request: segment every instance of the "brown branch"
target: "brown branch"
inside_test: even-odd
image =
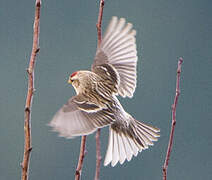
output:
[[[181,58],[179,58],[177,71],[176,88],[176,94],[174,100],[174,102],[172,106],[172,123],[170,135],[169,142],[167,150],[166,158],[163,166],[163,180],[166,180],[167,178],[167,170],[170,157],[170,156],[172,149],[174,133],[176,122],[176,109],[178,101],[178,98],[180,94],[180,80],[181,66],[183,62],[183,59]]]
[[[102,21],[103,12],[104,4],[104,0],[100,0],[99,13],[97,22],[96,26],[97,30],[98,42],[98,48],[100,46],[102,35],[101,29]]]
[[[93,179],[98,180],[99,180],[100,172],[101,158],[100,141],[100,129],[98,129],[96,135],[96,167],[95,178]],[[103,12],[104,4],[104,0],[100,0],[99,11],[98,19],[97,22],[96,26],[97,30],[97,35],[98,43],[97,47],[101,47],[100,46],[102,38],[102,33],[101,29],[102,21]]]
[[[100,138],[100,129],[98,129],[96,133],[96,169],[95,176],[95,180],[99,180],[100,172],[101,158],[102,160],[100,148],[101,147]]]
[[[75,180],[80,180],[82,170],[83,162],[85,155],[86,151],[85,147],[86,143],[86,136],[82,136],[81,139],[81,143],[80,152],[77,168],[75,174]]]
[[[21,164],[22,168],[22,180],[27,180],[28,178],[28,173],[30,157],[30,153],[32,149],[31,144],[31,121],[30,123],[31,115],[31,106],[33,97],[34,87],[34,69],[35,65],[36,55],[39,51],[39,32],[40,20],[40,16],[41,0],[36,0],[35,7],[34,27],[33,38],[33,42],[31,55],[28,70],[27,68],[28,76],[28,90],[26,99],[25,110],[24,129],[25,138],[24,153],[23,160]]]

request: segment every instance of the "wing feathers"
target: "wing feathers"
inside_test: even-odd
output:
[[[54,129],[52,130],[59,132],[59,135],[68,138],[72,138],[76,136],[85,135],[87,135],[92,133],[97,130],[96,129],[109,125],[115,120],[114,115],[109,109],[107,109],[100,107],[96,104],[88,102],[86,99],[79,95],[78,95],[71,98],[66,105],[63,106],[56,114],[52,120],[49,125]]]
[[[131,27],[133,27],[131,23],[126,23],[124,18],[117,19],[119,18],[113,16],[104,35],[100,46],[97,50],[96,56],[94,62],[92,66],[92,70],[94,70],[96,66],[100,66],[104,64],[111,64],[115,68],[120,79],[118,86],[118,94],[124,97],[129,96],[127,97],[132,97],[136,87],[136,69],[137,61],[136,38],[135,40],[136,31]],[[134,82],[131,83],[126,83],[125,80],[129,78]]]
[[[107,28],[105,33],[104,38],[102,41],[102,43],[106,41],[107,41],[108,38],[116,25],[118,20],[118,18],[114,16],[114,18],[113,16]]]

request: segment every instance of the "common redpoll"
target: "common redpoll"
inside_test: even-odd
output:
[[[138,152],[148,148],[149,145],[153,145],[153,141],[157,141],[160,131],[159,129],[143,123],[134,119],[130,114],[125,111],[116,96],[120,95],[123,97],[132,97],[136,87],[136,77],[137,55],[135,38],[136,32],[132,27],[131,23],[125,23],[125,19],[123,18],[112,17],[101,43],[97,50],[91,70],[91,71],[80,70],[73,73],[69,78],[68,82],[72,84],[75,90],[77,95],[72,97],[56,114],[50,124],[55,131],[59,132],[59,135],[68,138],[90,134],[102,127],[109,126],[109,141],[104,163],[105,166],[111,163],[112,167],[116,165],[118,161],[122,164],[126,159],[130,161],[133,155],[137,156]]]

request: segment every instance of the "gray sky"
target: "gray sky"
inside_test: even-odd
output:
[[[177,122],[173,150],[168,170],[168,179],[176,180],[183,179],[187,180],[212,179],[212,160],[211,156],[212,148],[211,120],[212,114],[212,54],[211,50],[212,44],[212,1],[206,0],[178,0],[174,1],[160,0],[156,1],[150,0],[106,0],[103,18],[103,31],[112,16],[124,17],[133,24],[137,32],[138,68],[138,80],[136,92],[133,99],[120,99],[125,109],[137,119],[161,129],[161,136],[154,146],[144,151],[130,161],[115,167],[101,167],[101,180],[135,180],[139,179],[146,180],[162,179],[162,167],[166,152],[171,122],[171,107],[175,93],[175,87],[177,60],[181,55],[184,59],[182,70],[181,93],[177,110]],[[57,137],[57,133],[51,132],[47,124],[51,119],[56,111],[74,94],[74,90],[67,82],[67,78],[70,73],[80,69],[89,69],[95,53],[97,38],[95,23],[96,25],[99,1],[47,0],[42,2],[40,38],[40,52],[37,58],[35,77],[36,92],[33,103],[32,112],[32,144],[33,148],[30,166],[30,179],[62,180],[73,179],[79,152],[80,138],[69,140]],[[12,1],[2,0],[0,10],[0,50],[1,54],[0,69],[0,107],[1,120],[0,125],[0,180],[17,179],[21,178],[21,169],[19,165],[22,160],[24,139],[23,140],[24,108],[27,86],[27,75],[25,69],[27,68],[32,46],[32,29],[34,14],[34,0]],[[94,135],[89,135],[87,143],[87,154],[83,169],[82,179],[93,179],[95,170],[95,142]],[[101,136],[102,154],[104,158],[108,140],[108,128],[103,128]]]

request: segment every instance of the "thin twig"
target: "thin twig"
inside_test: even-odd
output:
[[[85,155],[86,151],[85,147],[86,143],[86,136],[82,136],[81,139],[81,143],[80,152],[77,168],[75,174],[75,180],[80,180],[82,170],[83,162]]]
[[[176,89],[176,94],[174,100],[174,102],[172,106],[172,123],[170,135],[169,142],[167,150],[166,158],[163,166],[163,180],[166,180],[167,178],[167,170],[170,157],[170,156],[172,149],[174,133],[176,122],[176,109],[178,101],[178,98],[180,94],[180,80],[181,66],[183,62],[183,59],[181,58],[179,58],[177,72]]]
[[[102,36],[101,28],[102,22],[103,11],[104,5],[104,0],[100,0],[99,13],[97,22],[96,26],[97,30],[98,42],[98,47],[99,47],[101,42]]]
[[[96,133],[96,169],[95,176],[95,180],[99,180],[100,172],[101,158],[102,160],[101,156],[101,152],[100,149],[101,145],[100,140],[100,129],[98,129]]]
[[[31,55],[28,70],[27,68],[28,76],[28,90],[26,99],[25,110],[24,128],[25,140],[24,151],[23,160],[21,164],[22,168],[22,180],[27,180],[28,178],[28,174],[30,158],[30,153],[32,149],[31,144],[31,121],[30,123],[31,115],[31,106],[33,97],[34,87],[34,69],[35,65],[36,55],[39,51],[39,36],[40,16],[41,0],[36,0],[35,7],[34,27],[32,28],[34,29],[33,36],[33,42]]]
[[[96,165],[95,178],[93,179],[98,180],[99,180],[100,172],[101,158],[100,141],[100,129],[98,129],[96,135]],[[104,4],[104,0],[100,0],[99,11],[98,19],[97,22],[96,26],[97,30],[97,35],[98,43],[97,47],[100,47],[101,42],[102,38],[102,33],[101,29],[102,21],[103,12]]]

